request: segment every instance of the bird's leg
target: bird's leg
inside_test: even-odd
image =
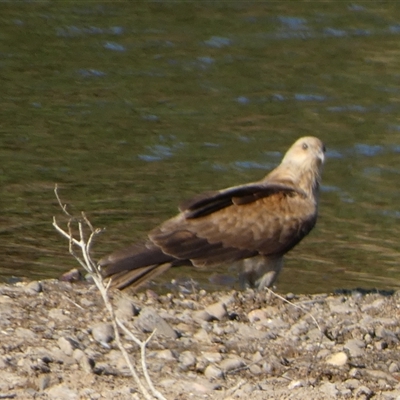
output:
[[[264,289],[266,287],[271,287],[276,280],[283,266],[283,258],[269,257],[260,255],[251,258],[245,259],[243,263],[243,269],[240,275],[240,283],[243,288],[256,288],[260,290]]]

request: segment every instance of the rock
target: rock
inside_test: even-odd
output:
[[[306,321],[302,320],[292,326],[290,330],[291,334],[295,336],[299,336],[303,335],[308,332],[309,328],[309,324]]]
[[[193,313],[193,318],[194,320],[205,321],[209,322],[218,319],[214,317],[205,310],[199,310],[194,312]]]
[[[223,373],[219,368],[214,365],[211,365],[207,366],[204,372],[204,375],[209,379],[217,379],[222,377]]]
[[[107,323],[98,323],[94,325],[93,325],[91,329],[91,333],[94,339],[101,344],[106,347],[109,348],[108,342],[109,343],[115,339],[115,337],[114,330],[112,325]]]
[[[135,306],[135,305],[129,298],[123,297],[117,300],[115,313],[118,318],[123,321],[128,320],[135,316],[139,315],[139,308]]]
[[[366,369],[365,372],[369,377],[377,380],[382,379],[388,382],[397,383],[397,380],[392,376],[388,373],[384,371],[378,370]]]
[[[365,352],[364,347],[365,349],[365,344],[362,340],[356,339],[350,339],[344,344],[344,349],[348,350],[349,353],[351,357],[361,357],[363,356]]]
[[[184,370],[190,369],[190,368],[194,367],[197,361],[195,356],[194,355],[191,351],[185,351],[181,353],[179,357],[180,368],[181,368]]]
[[[345,388],[353,390],[359,388],[361,384],[359,380],[357,379],[346,379],[348,380],[344,382],[344,386]]]
[[[79,396],[77,392],[62,384],[59,385],[55,386],[54,386],[47,390],[46,391],[47,395],[50,399],[59,400],[78,400]]]
[[[262,372],[262,368],[256,364],[252,364],[249,366],[249,370],[251,374],[256,375],[260,375]]]
[[[267,315],[265,311],[261,309],[257,309],[251,311],[247,314],[248,318],[251,323],[263,322],[267,317]]]
[[[394,373],[399,372],[399,366],[396,362],[392,362],[389,367],[389,372],[393,374]]]
[[[219,365],[222,370],[226,372],[234,370],[236,370],[243,367],[245,364],[244,360],[240,357],[238,356],[232,355],[227,358],[221,361]]]
[[[28,341],[32,341],[36,339],[37,337],[37,336],[32,330],[20,327],[19,327],[15,329],[15,336],[24,340]]]
[[[384,341],[380,341],[375,343],[375,348],[380,351],[384,350],[384,349],[388,348],[388,343]]]
[[[205,309],[206,312],[213,317],[218,320],[221,320],[228,317],[227,309],[225,303],[221,302],[217,302],[209,306]]]
[[[76,268],[75,268],[61,275],[60,279],[59,277],[60,281],[73,282],[77,282],[82,280],[83,278],[81,272]]]
[[[354,392],[354,398],[360,399],[364,398],[365,399],[369,399],[372,397],[373,393],[371,389],[370,390],[367,386],[361,385],[363,386],[359,386]]]
[[[43,391],[49,387],[50,385],[51,378],[50,375],[47,374],[42,376],[38,379],[38,387],[39,391]]]
[[[205,329],[201,328],[193,335],[195,339],[201,342],[205,342],[210,343],[211,341],[210,336],[208,333]]]
[[[222,357],[221,353],[215,352],[204,352],[201,357],[205,359],[207,361],[211,363],[217,363],[221,361],[222,359]]]
[[[70,341],[63,337],[60,337],[57,342],[60,348],[66,355],[71,356],[73,353],[74,349]]]
[[[32,281],[25,286],[25,293],[30,294],[34,294],[41,293],[43,289],[42,287],[42,283],[38,281]]]
[[[288,387],[290,390],[305,386],[305,385],[304,381],[300,380],[294,380],[289,383]]]
[[[174,329],[162,318],[158,314],[154,308],[150,307],[145,307],[140,313],[138,317],[135,322],[136,327],[146,333],[150,333],[156,330],[155,335],[161,335],[175,339],[178,338],[178,335]]]
[[[347,364],[348,358],[345,352],[339,352],[329,356],[326,360],[326,362],[327,364],[340,367],[341,366],[343,366]]]
[[[87,373],[91,372],[94,366],[94,362],[81,350],[76,348],[73,352],[73,357],[80,366],[83,371]]]
[[[162,359],[166,361],[175,361],[176,359],[171,350],[167,349],[163,350],[161,350],[156,352],[155,355],[157,358]]]
[[[334,399],[338,397],[339,392],[335,384],[333,383],[327,382],[323,382],[319,387],[319,391],[324,394],[324,399],[332,398]]]

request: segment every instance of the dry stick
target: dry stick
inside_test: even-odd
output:
[[[66,209],[66,205],[63,205],[57,191],[57,184],[55,190],[55,194],[60,206],[64,212],[70,219],[68,223],[68,233],[58,226],[56,219],[53,216],[53,225],[57,231],[69,240],[69,250],[71,254],[81,265],[84,269],[90,273],[101,294],[107,310],[109,313],[115,334],[115,339],[118,347],[123,355],[132,375],[146,399],[152,400],[152,397],[142,383],[131,361],[127,352],[122,343],[117,324],[133,338],[136,343],[140,346],[141,350],[143,372],[146,380],[154,396],[160,400],[166,400],[164,396],[156,390],[152,382],[148,373],[145,357],[145,348],[155,332],[153,332],[145,342],[139,341],[115,316],[114,311],[109,299],[107,291],[110,283],[105,288],[101,274],[97,266],[92,260],[90,256],[90,249],[95,236],[101,233],[102,229],[95,229],[82,211],[82,219],[90,229],[91,233],[87,242],[85,240],[84,231],[82,221],[78,221],[80,240],[76,240],[73,236],[71,226],[72,215]],[[74,252],[73,245],[77,246],[82,250],[83,260]]]
[[[131,333],[122,323],[117,317],[116,322],[125,333],[134,341],[140,346],[141,352],[142,368],[146,381],[150,388],[152,392],[158,396],[159,399],[164,398],[162,394],[155,388],[149,375],[146,362],[146,349],[147,345],[150,341],[156,332],[155,328],[147,339],[143,342],[136,338],[136,336]]]

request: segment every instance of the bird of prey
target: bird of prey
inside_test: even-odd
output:
[[[180,205],[178,214],[149,232],[147,241],[116,252],[100,260],[99,265],[105,277],[111,277],[113,286],[122,289],[130,286],[137,288],[150,279],[172,267],[185,265],[202,268],[242,261],[243,268],[239,278],[243,287],[254,287],[261,289],[271,286],[275,281],[283,265],[283,256],[305,237],[313,228],[317,220],[318,202],[318,195],[325,150],[324,144],[317,137],[301,137],[289,148],[279,165],[261,180],[217,191],[203,193]]]

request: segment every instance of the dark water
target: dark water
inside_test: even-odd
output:
[[[85,210],[95,226],[108,228],[95,245],[96,257],[143,237],[148,230],[175,212],[177,202],[199,192],[257,180],[278,163],[283,152],[301,135],[316,135],[326,142],[328,150],[319,221],[313,233],[289,254],[278,288],[283,291],[316,292],[355,287],[392,289],[400,287],[400,162],[400,9],[395,2],[188,2],[36,2],[0,3],[0,229],[1,279],[14,275],[33,278],[56,277],[75,265],[65,242],[52,228],[52,216],[60,214],[52,189],[57,181],[62,198],[71,204],[71,213]],[[170,274],[167,278],[191,275],[190,268]],[[194,276],[206,284],[210,273],[202,271]]]

